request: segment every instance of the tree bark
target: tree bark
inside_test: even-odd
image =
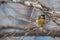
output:
[[[2,32],[2,33],[0,32],[0,38],[4,37],[4,36],[7,37],[7,36],[12,36],[13,35],[13,36],[24,36],[26,32],[27,33],[28,32],[28,34],[26,36],[52,36],[52,37],[60,37],[60,30],[47,30],[47,29],[42,29],[42,30],[41,29],[35,29],[35,30],[33,30],[33,31],[29,30],[29,31],[26,31],[26,29],[22,28],[24,30],[24,32],[16,32],[14,33],[14,32]],[[4,29],[16,29],[15,27],[2,27],[0,31]],[[17,27],[17,29],[20,29],[21,30],[22,29]],[[45,31],[44,30],[45,30]],[[7,35],[8,34],[8,35]],[[6,35],[6,36],[5,35]]]

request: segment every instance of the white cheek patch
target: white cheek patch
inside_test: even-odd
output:
[[[43,18],[43,16],[40,17]]]

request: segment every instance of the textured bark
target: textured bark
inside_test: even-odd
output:
[[[46,29],[41,30],[41,29],[35,29],[35,30],[31,31],[32,29],[30,31],[26,31],[26,29],[23,29],[25,32],[2,32],[2,33],[0,33],[0,39],[1,37],[4,37],[4,36],[7,37],[7,36],[12,36],[13,35],[13,36],[24,36],[26,32],[27,33],[28,32],[27,36],[52,36],[52,37],[60,37],[60,31],[59,30],[57,31],[56,30],[46,30]],[[0,31],[4,29],[16,29],[15,27],[3,27],[3,28],[2,27]],[[21,28],[16,28],[21,30]],[[45,31],[44,30],[45,30]],[[5,36],[6,35],[6,36]]]

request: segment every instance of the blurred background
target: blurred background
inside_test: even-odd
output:
[[[33,8],[28,8],[25,6],[19,3],[9,3],[7,2],[3,4],[0,4],[0,25],[7,26],[18,26],[16,27],[20,26],[27,27],[28,22],[26,21],[29,21],[29,17],[32,17],[34,21],[35,20],[38,18],[36,17],[40,15],[44,13],[40,10],[36,8],[31,9]],[[49,8],[53,9],[57,11],[60,11],[60,0],[37,0],[39,1],[48,7],[51,7]],[[48,36],[25,36],[23,40],[60,40],[60,37],[55,37],[55,38]],[[45,25],[46,28],[51,30],[57,28],[55,29],[60,30],[60,26],[57,26],[54,22],[50,21]],[[20,39],[24,36],[15,37],[11,36],[13,37],[6,37],[3,39],[4,38],[0,38],[0,40],[22,40]],[[11,31],[12,32],[16,29],[5,29],[7,30],[2,30],[1,33],[7,31],[5,32],[10,32]],[[29,1],[36,2],[36,0],[27,0]],[[16,32],[20,32],[18,31],[23,32],[23,29],[22,31],[20,30],[16,30]],[[58,22],[60,22],[59,19]]]

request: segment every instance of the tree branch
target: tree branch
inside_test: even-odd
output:
[[[60,37],[60,30],[47,30],[47,29],[38,29],[37,27],[32,29],[32,28],[29,31],[27,31],[28,32],[28,35],[25,36],[52,36],[52,37]],[[24,36],[26,32],[26,29],[25,32],[15,32],[15,35],[14,32],[3,32],[3,33],[0,33],[0,38],[5,36],[4,35],[9,34],[6,36],[7,37],[7,36],[11,36],[12,34],[14,34],[13,36]],[[3,29],[9,29],[9,27],[2,28],[2,31]],[[36,30],[38,31],[36,35]],[[18,29],[20,29],[18,28]],[[44,30],[46,30],[44,31]],[[12,27],[13,28],[13,27]],[[15,29],[15,28],[14,28]],[[37,28],[37,29],[36,28]],[[0,31],[1,31],[1,30]],[[10,33],[11,33],[11,34]],[[38,35],[37,35],[38,34]]]
[[[60,19],[60,15],[56,15],[60,13],[60,12],[58,12],[47,7],[41,3],[40,2],[36,2],[36,3],[28,1],[23,1],[22,3],[22,0],[20,2],[16,2],[16,3],[20,3],[28,7],[35,7],[40,9],[43,13],[47,15],[48,18],[51,18],[52,21],[56,23],[56,22],[55,18],[53,21],[52,18],[55,17],[59,17]],[[37,35],[36,34],[35,32],[37,29],[34,31],[30,32],[27,36],[53,36],[54,35],[56,37],[60,37],[60,32],[59,34],[60,30],[47,30],[45,29],[41,30],[40,28],[37,33],[39,34]],[[11,29],[9,28],[14,29],[22,29],[26,31],[26,28],[18,27],[11,27],[13,26],[9,27],[10,26],[6,27],[2,26],[0,29],[0,30],[7,29]],[[4,32],[2,33],[0,33],[0,37],[2,37],[7,34],[8,34],[10,35],[6,35],[9,36],[13,34],[14,33],[10,34],[8,33],[12,33],[10,32],[5,32],[7,33]],[[14,36],[22,36],[27,32],[20,33],[22,32],[16,32]],[[43,32],[43,30],[45,30],[47,32]],[[8,2],[13,2],[11,1],[5,1]],[[0,0],[0,2],[1,2],[1,1]],[[30,29],[30,31],[31,31],[31,30]],[[47,35],[47,34],[48,34],[49,35]]]

